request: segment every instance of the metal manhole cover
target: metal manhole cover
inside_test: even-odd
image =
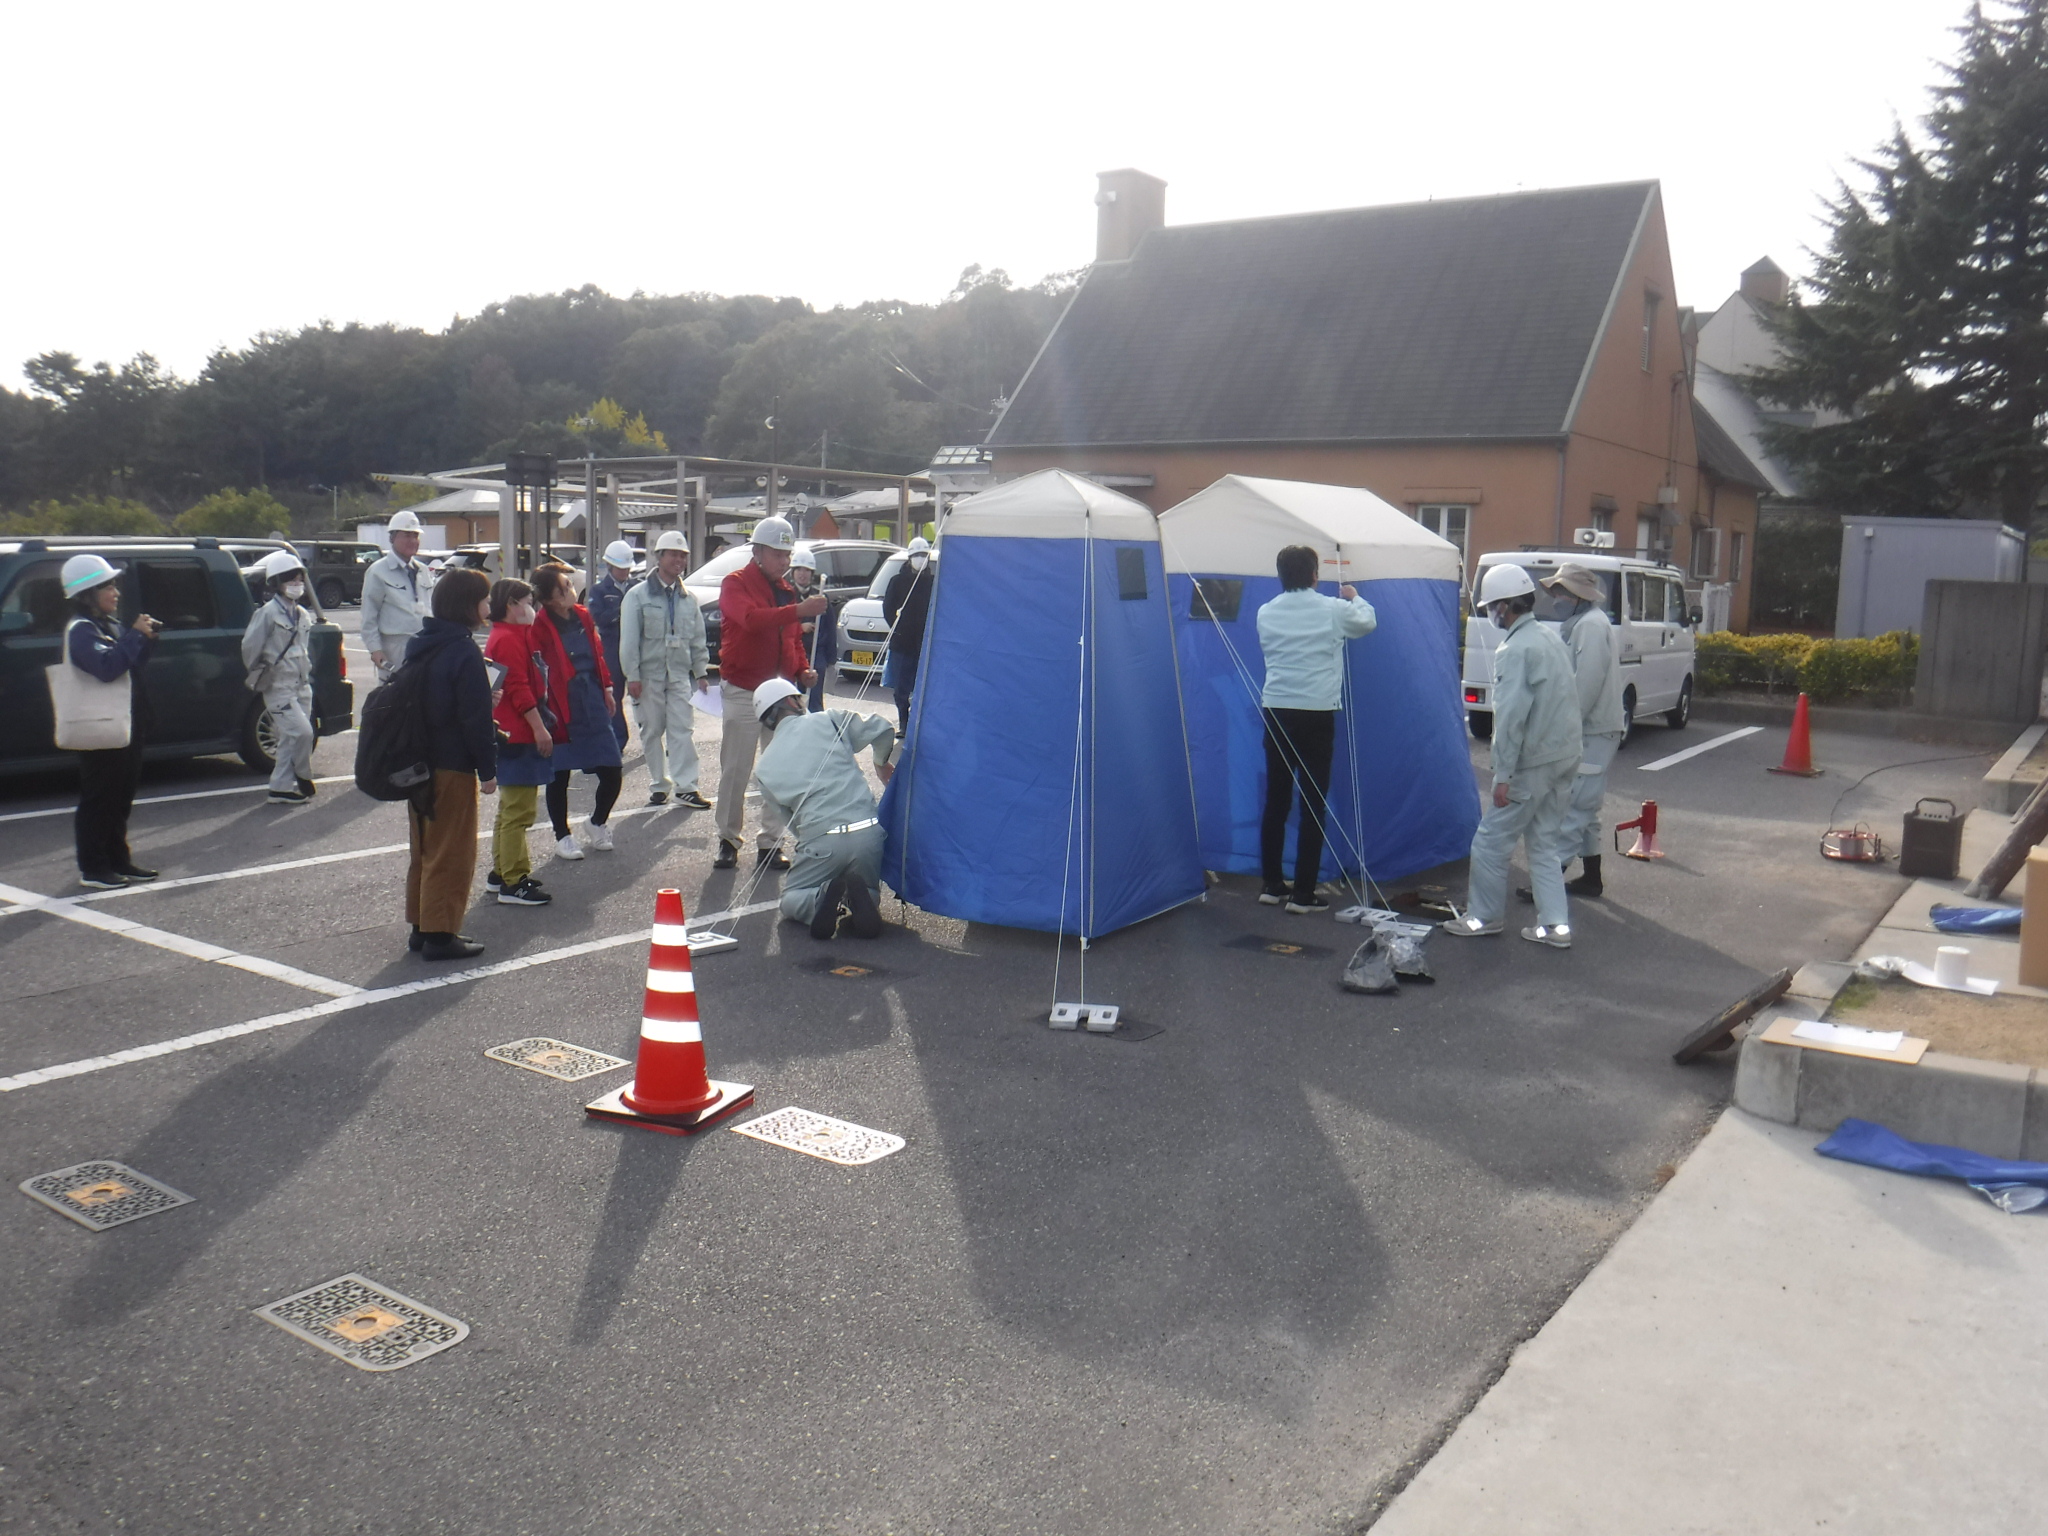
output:
[[[490,1058],[563,1081],[572,1082],[630,1065],[626,1060],[546,1037],[533,1037],[487,1049],[483,1054]]]
[[[868,968],[851,964],[832,967],[828,974],[847,979],[864,977],[872,974]]]
[[[194,1198],[115,1161],[92,1161],[32,1177],[18,1186],[25,1194],[85,1226],[98,1232],[192,1202]]]
[[[855,980],[867,979],[886,974],[884,967],[862,961],[856,961],[829,954],[801,963],[801,968],[815,973],[840,979]]]
[[[1289,959],[1328,957],[1332,952],[1330,948],[1316,944],[1277,939],[1257,934],[1248,934],[1225,942],[1224,947],[1249,950]]]
[[[904,1138],[790,1106],[731,1128],[739,1134],[847,1166],[870,1163],[904,1148]]]
[[[349,1274],[255,1310],[257,1315],[363,1370],[378,1371],[396,1370],[453,1346],[468,1336],[468,1325],[384,1288],[358,1274]]]

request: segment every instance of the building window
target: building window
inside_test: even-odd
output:
[[[1657,294],[1646,291],[1643,298],[1643,312],[1640,365],[1645,372],[1651,370],[1655,328],[1661,300]]]
[[[1746,538],[1746,534],[1741,531],[1733,531],[1730,535],[1729,550],[1728,581],[1732,584],[1742,581]]]
[[[1451,504],[1424,504],[1417,507],[1416,516],[1423,527],[1445,539],[1457,547],[1462,565],[1469,563],[1468,552],[1471,509],[1469,505]]]
[[[1697,528],[1693,530],[1691,575],[1702,580],[1714,580],[1719,578],[1720,554],[1722,531],[1714,528]]]

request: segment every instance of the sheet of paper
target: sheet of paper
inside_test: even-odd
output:
[[[722,693],[715,689],[707,689],[694,692],[691,696],[691,703],[696,710],[714,718],[722,717],[723,711]]]
[[[1905,1038],[1904,1031],[1885,1032],[1820,1021],[1804,1021],[1792,1030],[1794,1037],[1820,1044],[1892,1052],[1899,1051]]]

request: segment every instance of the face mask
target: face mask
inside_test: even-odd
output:
[[[910,555],[909,562],[913,568],[920,571],[924,569],[928,560],[928,555],[922,552]]]
[[[302,598],[305,594],[306,588],[304,583],[295,582],[286,584],[283,590],[286,596],[296,601]]]

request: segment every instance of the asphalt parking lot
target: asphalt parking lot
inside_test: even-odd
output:
[[[92,1159],[117,1159],[194,1197],[194,1203],[96,1234],[15,1193],[0,1201],[0,1307],[11,1322],[0,1368],[0,1530],[165,1532],[1325,1532],[1358,1530],[1628,1223],[1726,1100],[1728,1063],[1673,1067],[1676,1039],[1776,966],[1845,955],[1903,887],[1888,867],[1838,866],[1815,852],[1833,802],[1866,769],[1965,750],[1853,736],[1817,737],[1821,779],[1769,777],[1783,734],[1756,733],[1653,773],[1642,765],[1732,730],[1703,718],[1682,734],[1639,729],[1611,779],[1610,816],[1657,797],[1669,856],[1653,865],[1608,859],[1608,900],[1580,903],[1569,954],[1506,939],[1430,943],[1439,981],[1387,998],[1346,995],[1336,981],[1357,930],[1256,905],[1249,880],[1094,946],[1088,988],[1157,1032],[1139,1041],[1049,1032],[1053,941],[884,906],[895,927],[880,941],[817,943],[767,910],[721,920],[740,945],[696,964],[712,1075],[755,1083],[761,1112],[796,1105],[903,1136],[902,1152],[848,1169],[720,1131],[685,1140],[587,1122],[579,1107],[626,1074],[562,1083],[484,1058],[487,1047],[541,1034],[631,1057],[654,889],[679,886],[695,921],[772,899],[775,882],[713,871],[710,815],[647,811],[635,744],[613,853],[539,865],[551,908],[476,907],[467,930],[489,947],[472,966],[432,969],[404,952],[404,814],[333,781],[308,808],[266,806],[258,779],[227,759],[150,770],[132,839],[160,886],[51,908],[36,898],[75,896],[62,780],[0,781],[0,1141],[9,1183]],[[469,1325],[464,1342],[400,1371],[360,1373],[251,1311],[352,1271]],[[1924,793],[1969,802],[1988,753],[1876,776],[1842,810],[1885,831]],[[349,738],[321,744],[320,776],[348,773]],[[699,731],[712,792],[715,721]],[[1463,887],[1459,868],[1405,881]]]

